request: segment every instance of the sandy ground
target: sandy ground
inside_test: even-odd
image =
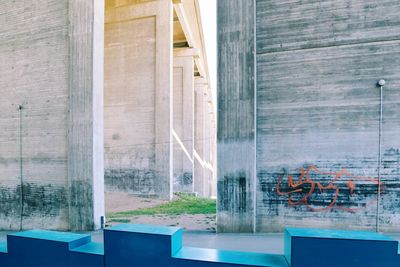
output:
[[[164,200],[146,198],[142,198],[131,195],[127,193],[113,193],[105,192],[105,206],[106,212],[116,212],[129,211],[138,209],[143,208],[148,208],[162,204],[168,202]]]
[[[124,217],[122,220],[116,219],[112,219],[106,223],[110,226],[117,224],[123,223],[144,224],[150,224],[168,226],[177,226],[181,227],[185,230],[206,231],[215,231],[216,227],[215,219],[215,215],[206,215],[199,214],[195,215],[185,215],[173,216],[167,215],[145,216],[138,216],[127,218]]]
[[[123,223],[146,224],[150,224],[168,226],[179,226],[186,230],[205,231],[215,231],[216,227],[216,216],[212,214],[201,214],[191,215],[171,215],[139,216],[115,218],[107,220],[107,225],[110,226],[117,224]],[[136,210],[136,209],[153,207],[167,202],[168,201],[146,198],[142,198],[124,193],[106,193],[105,198],[106,212],[116,212]]]

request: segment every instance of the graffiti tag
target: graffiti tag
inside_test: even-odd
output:
[[[383,183],[373,178],[353,175],[343,168],[340,172],[321,172],[316,166],[311,166],[306,169],[302,168],[301,167],[298,178],[294,178],[293,175],[288,175],[287,187],[282,184],[284,176],[279,177],[276,190],[278,195],[283,196],[288,196],[288,206],[298,206],[303,205],[312,211],[328,211],[332,209],[337,209],[349,212],[356,212],[376,202],[376,198],[368,199],[363,205],[352,208],[346,207],[338,201],[340,195],[347,194],[348,197],[353,197],[356,193],[358,186],[365,185],[371,186],[375,188],[374,192],[377,192],[379,187],[382,194],[384,188]],[[323,199],[323,197],[328,197],[328,199],[319,200],[317,205],[312,203],[312,198],[319,193]],[[285,190],[281,189],[284,186]]]

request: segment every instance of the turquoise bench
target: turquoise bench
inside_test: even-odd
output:
[[[301,267],[305,266],[310,267],[325,266],[323,267],[346,266],[360,266],[400,267],[399,242],[379,233],[363,231],[327,230],[317,229],[310,229],[288,228],[285,231],[284,250],[285,256],[291,267]]]
[[[395,267],[400,267],[400,251],[398,242],[386,236],[371,232],[287,228],[284,235],[285,240],[284,255],[279,255],[200,248],[182,246],[182,229],[174,227],[167,227],[124,224],[104,229],[104,243],[91,242],[91,235],[35,230],[7,235],[7,242],[0,243],[0,267],[12,267],[82,267],[142,267],[146,266],[157,267],[163,266],[174,267],[218,267],[248,267],[253,266],[276,267],[286,266],[299,267],[329,266],[356,267],[374,266]]]

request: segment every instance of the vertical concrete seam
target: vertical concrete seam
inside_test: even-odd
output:
[[[71,153],[69,148],[71,143],[71,120],[72,122],[71,115],[72,117],[71,110],[71,90],[72,84],[71,80],[72,76],[71,74],[72,70],[72,61],[71,57],[72,51],[71,37],[72,33],[71,26],[72,28],[71,9],[71,5],[70,1],[67,1],[68,23],[68,37],[69,39],[67,43],[68,45],[68,75],[67,73],[68,80],[67,85],[68,83],[68,101],[67,134],[67,172],[66,171],[68,189],[72,186],[71,176],[70,161],[71,161],[70,156]],[[71,202],[71,194],[70,190],[65,190],[67,194],[68,208],[68,229],[71,230],[71,208],[70,210]]]
[[[95,184],[95,167],[96,163],[94,159],[95,155],[95,136],[94,131],[95,131],[94,127],[95,119],[94,114],[96,106],[95,105],[95,82],[94,78],[95,72],[94,64],[95,34],[95,18],[96,6],[95,1],[104,1],[102,0],[92,0],[91,5],[92,8],[91,31],[93,33],[91,36],[91,52],[90,50],[91,56],[91,82],[90,80],[91,88],[91,100],[92,104],[90,118],[91,116],[91,134],[92,136],[91,141],[92,161],[91,159],[92,173],[92,181],[93,185]],[[93,188],[93,193],[91,197],[93,205],[93,213],[92,213],[94,225],[95,225],[95,213],[94,215],[95,194],[94,187]]]
[[[173,197],[173,155],[173,132],[172,134],[173,128],[173,72],[173,6],[171,1],[168,1],[167,6],[168,4],[168,17],[169,33],[169,37],[168,37],[170,49],[169,50],[169,66],[168,70],[169,74],[169,87],[170,93],[169,95],[170,115],[169,147],[169,189],[170,187],[169,198],[172,199]]]
[[[256,233],[256,226],[257,192],[257,26],[256,7],[257,3],[256,0],[253,0],[253,30],[254,38],[253,42],[254,48],[253,47],[254,65],[254,74],[253,78],[254,90],[254,128],[254,152],[253,150],[254,156],[254,161],[253,178],[252,176],[253,182],[253,232]]]

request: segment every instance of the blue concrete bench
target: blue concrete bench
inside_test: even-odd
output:
[[[91,242],[91,235],[78,234],[39,230],[28,231],[7,235],[7,243],[3,242],[0,246],[0,267],[17,266],[26,267],[30,266],[35,267],[45,267],[49,266],[66,267],[74,266],[81,267],[87,266],[92,267],[104,266],[104,260],[103,245]]]
[[[277,255],[188,247],[182,246],[182,229],[174,227],[166,227],[126,224],[104,229],[104,244],[92,242],[89,235],[36,230],[7,235],[7,242],[0,243],[0,267],[7,267],[95,267],[142,267],[146,266],[157,267],[161,266],[176,267],[203,267],[207,266],[242,267],[258,266],[271,267],[291,266],[296,267],[333,266],[349,267],[368,266],[400,267],[400,256],[398,242],[383,235],[371,232],[344,231],[311,229],[295,229],[289,228],[285,230],[285,255]]]
[[[180,267],[231,266],[241,267],[252,266],[280,267],[288,265],[283,255],[275,255],[245,252],[225,251],[210,249],[186,247],[182,247],[182,229],[174,227],[160,227],[141,225],[119,225],[104,230],[104,237],[106,260],[106,266],[126,267],[131,266],[134,261],[134,267],[148,267],[146,266],[159,267],[163,266]]]
[[[329,230],[311,229],[287,228],[285,231],[284,249],[286,258],[292,267],[301,267],[305,266],[310,267],[323,266],[327,267],[334,266],[359,266],[400,267],[399,242],[388,237],[374,232],[358,231]]]

